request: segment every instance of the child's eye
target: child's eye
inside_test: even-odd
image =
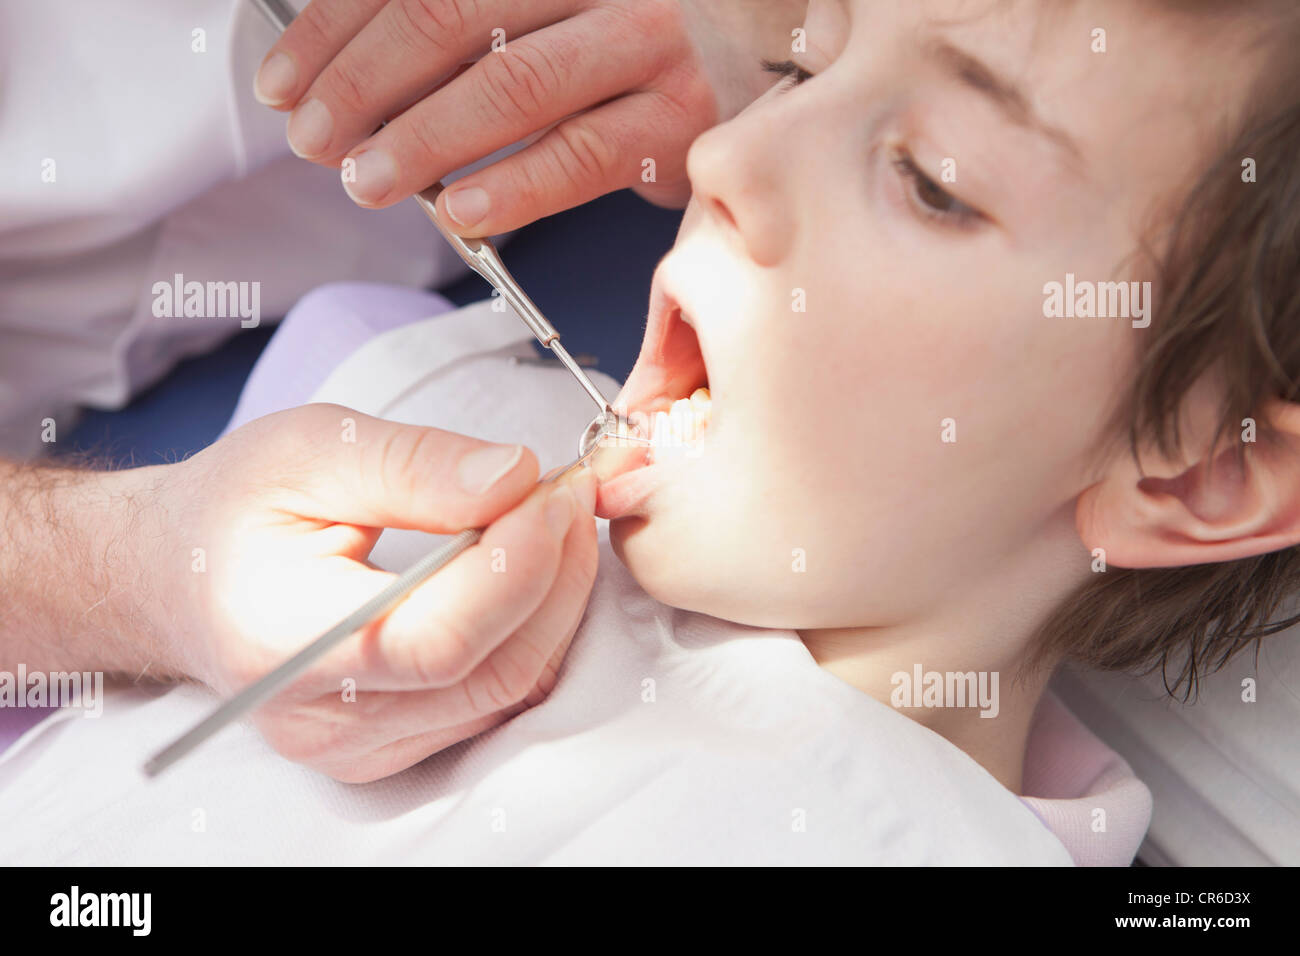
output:
[[[764,59],[762,65],[765,71],[779,76],[784,80],[793,80],[793,82],[782,84],[787,88],[792,88],[812,78],[812,74],[791,60],[783,61],[775,61]]]
[[[899,175],[904,179],[908,198],[921,216],[948,224],[963,227],[971,227],[986,218],[982,213],[957,199],[926,175],[906,151],[895,152],[892,162]]]
[[[964,203],[948,192],[923,172],[908,152],[897,149],[892,160],[894,166],[907,185],[906,191],[911,204],[924,217],[950,225],[966,228],[974,226],[987,217],[978,210]],[[781,93],[803,83],[814,76],[792,60],[776,61],[764,59],[762,63],[763,69],[782,78]]]

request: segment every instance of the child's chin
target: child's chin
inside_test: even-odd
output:
[[[649,531],[651,523],[649,517],[637,516],[630,516],[609,521],[609,538],[611,546],[616,555],[640,584],[643,577],[650,576],[650,572],[657,562],[653,554],[646,554],[654,548],[647,549],[643,539],[648,534],[653,538],[653,533]]]
[[[643,590],[662,603],[686,609],[700,583],[708,583],[708,578],[699,580],[700,570],[681,560],[683,555],[691,553],[691,547],[665,533],[665,522],[658,518],[631,516],[610,522],[609,538],[614,552]],[[695,588],[689,585],[695,580]]]
[[[630,517],[611,522],[609,535],[612,549],[642,589],[660,603],[685,610],[721,617],[728,615],[717,613],[732,602],[716,592],[721,583],[716,573],[703,564],[690,561],[689,555],[702,553],[680,534],[669,532],[666,521],[659,517]]]

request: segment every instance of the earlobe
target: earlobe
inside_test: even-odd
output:
[[[1221,442],[1214,454],[1206,454],[1190,464],[1161,461],[1142,472],[1129,454],[1118,458],[1101,480],[1081,493],[1076,506],[1076,528],[1087,549],[1104,548],[1108,564],[1130,568],[1174,567],[1230,561],[1274,551],[1300,543],[1300,405],[1273,400],[1264,407],[1269,429],[1244,427],[1241,435],[1229,435],[1230,442],[1245,441],[1241,449]]]

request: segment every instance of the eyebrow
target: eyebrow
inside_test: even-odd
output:
[[[984,95],[1014,124],[1046,136],[1080,165],[1084,165],[1082,152],[1077,142],[1062,129],[1046,122],[1035,112],[1022,88],[968,52],[957,47],[947,40],[937,39],[924,44],[925,52],[954,78],[973,90]]]

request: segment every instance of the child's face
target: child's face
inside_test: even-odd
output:
[[[759,626],[810,628],[897,623],[1033,579],[1046,566],[1075,582],[1088,574],[1089,555],[1074,530],[1074,502],[1098,475],[1093,449],[1131,373],[1143,330],[1137,317],[1051,318],[1044,316],[1044,284],[1153,278],[1125,268],[1158,201],[1174,197],[1213,145],[1214,121],[1239,92],[1215,65],[1215,35],[1134,0],[1076,4],[811,0],[806,51],[792,58],[815,77],[796,87],[788,79],[739,117],[697,140],[688,166],[695,193],[676,246],[657,270],[646,342],[620,401],[636,411],[686,397],[706,374],[715,405],[698,457],[680,454],[602,485],[600,505],[619,555],[650,594],[669,604]]]

